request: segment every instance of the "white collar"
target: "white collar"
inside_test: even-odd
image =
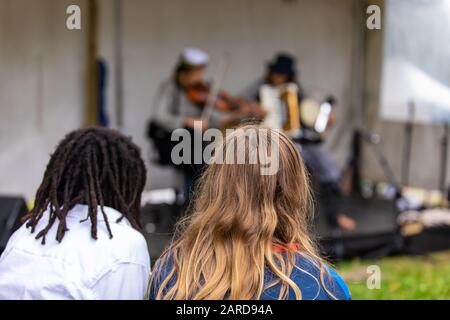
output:
[[[68,212],[67,217],[74,218],[82,220],[86,218],[88,214],[88,205],[81,204],[77,204]],[[108,219],[109,223],[114,223],[123,216],[119,211],[115,209],[110,207],[104,206],[104,211]],[[97,206],[97,221],[104,221],[103,215],[101,211],[101,206]],[[125,216],[120,223],[124,222],[126,224],[130,226],[131,225]]]

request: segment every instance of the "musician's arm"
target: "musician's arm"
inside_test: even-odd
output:
[[[172,83],[163,83],[159,89],[158,95],[153,109],[155,113],[154,120],[166,129],[171,131],[184,126],[184,116],[180,114],[180,109],[182,106],[176,104],[176,95],[178,94],[171,84]]]

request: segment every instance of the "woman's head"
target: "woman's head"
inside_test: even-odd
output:
[[[89,211],[88,216],[91,222],[91,234],[93,238],[97,239],[97,209],[99,205],[109,233],[113,237],[103,206],[108,206],[120,211],[129,221],[134,228],[141,230],[139,211],[141,196],[146,181],[146,169],[140,154],[140,149],[127,137],[114,130],[101,128],[88,128],[74,131],[66,135],[64,139],[58,144],[47,165],[42,182],[37,191],[34,208],[26,218],[28,226],[33,233],[44,212],[48,209],[50,214],[47,226],[37,234],[36,238],[42,238],[42,242],[45,243],[45,236],[54,223],[58,220],[57,240],[61,242],[67,229],[66,220],[67,212],[77,204],[88,204]]]
[[[278,131],[252,125],[245,125],[227,136],[202,177],[192,211],[184,223],[178,239],[171,247],[170,254],[174,260],[174,267],[172,271],[176,275],[177,283],[164,294],[164,282],[161,287],[160,298],[219,299],[223,298],[240,299],[249,299],[258,298],[264,290],[264,267],[268,266],[282,284],[280,296],[284,298],[290,286],[301,297],[300,289],[289,279],[295,260],[295,254],[289,250],[284,254],[274,252],[273,245],[290,246],[295,245],[307,255],[320,261],[309,233],[309,224],[312,212],[308,177],[301,157],[292,141],[284,134]],[[270,161],[278,161],[277,171],[267,175],[264,169]],[[245,155],[245,162],[239,161],[237,157]],[[161,261],[163,264],[168,252]]]
[[[296,147],[288,137],[281,132],[264,127],[253,125],[245,125],[228,134],[221,146],[217,148],[215,155],[201,180],[193,210],[205,222],[215,221],[212,225],[215,236],[226,237],[230,235],[244,241],[254,241],[269,240],[274,243],[286,244],[301,241],[298,237],[299,230],[305,232],[311,212],[311,201],[308,178],[302,159]]]

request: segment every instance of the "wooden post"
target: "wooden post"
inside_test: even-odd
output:
[[[87,23],[86,46],[87,50],[86,59],[86,92],[85,117],[84,126],[92,126],[97,124],[98,93],[98,78],[97,55],[97,0],[87,0]]]

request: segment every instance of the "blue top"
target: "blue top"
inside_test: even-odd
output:
[[[302,254],[296,254],[296,264],[291,274],[290,279],[294,281],[300,288],[303,300],[332,300],[333,298],[326,291],[323,287],[320,280],[320,269]],[[328,275],[324,273],[324,282],[327,290],[333,294],[338,300],[350,300],[351,298],[349,290],[342,278],[332,269],[327,265]],[[164,280],[171,271],[173,262],[169,252],[169,258],[167,264],[163,266],[160,275],[151,282],[149,292],[149,300],[155,300],[158,291],[160,283]],[[265,290],[261,296],[261,300],[277,300],[280,292],[281,284],[278,284]],[[265,269],[265,284],[270,284],[276,279],[276,275],[267,267]],[[288,300],[295,300],[295,295],[293,289],[289,288]],[[168,284],[169,289],[175,282],[175,274]],[[159,260],[155,266],[154,272],[160,268]]]

